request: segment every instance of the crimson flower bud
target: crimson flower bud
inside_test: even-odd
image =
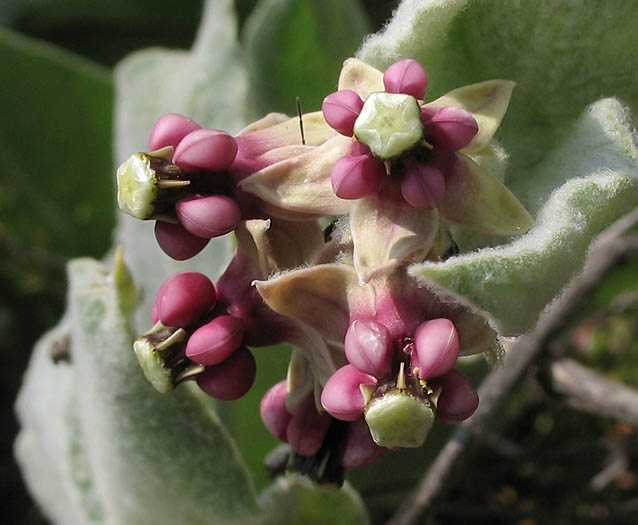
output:
[[[163,325],[168,326],[185,328],[195,321],[214,306],[216,302],[216,293],[213,283],[205,275],[195,272],[185,272],[174,275],[165,281],[158,291],[156,302],[158,316]]]

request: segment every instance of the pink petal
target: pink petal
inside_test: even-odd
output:
[[[200,253],[208,243],[209,239],[194,235],[188,231],[180,224],[175,224],[162,221],[157,221],[155,225],[155,236],[158,244],[165,253],[172,258],[180,261],[189,259]]]
[[[186,172],[199,170],[222,171],[226,170],[233,164],[237,151],[237,144],[234,138],[224,131],[212,129],[198,129],[184,137],[175,150],[173,162]]]
[[[149,136],[149,146],[150,150],[156,150],[168,146],[172,146],[176,148],[182,139],[190,133],[202,127],[194,121],[182,115],[174,113],[168,113],[159,118],[154,125]]]
[[[382,178],[386,175],[384,163],[370,155],[360,155],[358,156],[344,156],[335,164],[332,170],[331,177],[332,186],[334,191],[337,196],[343,199],[358,199],[372,193],[377,190],[380,185]]]
[[[417,376],[421,379],[428,379],[441,376],[451,370],[457,359],[460,349],[458,334],[454,325],[449,319],[439,318],[422,323],[417,329],[414,335],[414,349],[410,366],[412,370],[418,369]]]
[[[376,386],[377,380],[373,377],[358,370],[351,365],[346,365],[334,373],[328,380],[325,385],[321,397],[321,403],[325,410],[336,418],[346,421],[354,421],[360,418],[365,407],[365,400],[360,389],[360,384],[367,385]]]
[[[185,354],[194,362],[205,365],[215,365],[220,363],[229,357],[241,344],[244,333],[244,324],[241,319],[228,315],[222,315],[197,329],[189,338],[186,345]]]
[[[391,371],[394,354],[390,334],[384,325],[372,320],[355,320],[350,326],[346,334],[344,345],[346,356],[350,364],[360,371],[380,379],[387,376]]]
[[[326,435],[331,422],[330,416],[327,413],[319,414],[316,408],[313,395],[311,395],[301,402],[297,408],[287,428],[286,439],[296,453],[306,456],[314,455],[320,448]]]
[[[234,199],[221,195],[197,196],[184,198],[176,204],[177,217],[184,228],[194,235],[207,239],[217,237],[233,231],[238,225],[241,219],[241,211]]]
[[[204,372],[196,376],[196,380],[200,388],[209,395],[214,398],[226,401],[238,399],[248,392],[254,382],[256,375],[256,363],[253,355],[246,347],[242,347],[231,355],[228,359],[217,365],[206,367]]]
[[[389,451],[387,448],[376,445],[373,440],[366,422],[363,417],[348,425],[348,432],[345,443],[341,464],[344,468],[361,468],[369,466]]]
[[[363,106],[363,102],[356,92],[349,90],[341,90],[328,95],[324,100],[322,104],[322,109],[324,117],[330,126],[343,135],[352,137],[354,124]]]
[[[276,437],[282,441],[286,441],[286,434],[287,428],[293,416],[288,411],[285,404],[286,396],[286,382],[285,380],[278,383],[268,390],[261,400],[260,407],[260,414],[265,427]]]
[[[410,95],[420,100],[424,99],[425,95],[427,80],[427,76],[425,70],[417,61],[410,59],[405,59],[392,64],[385,72],[383,76],[384,85],[388,93],[401,93]]]
[[[441,386],[442,390],[438,400],[437,409],[437,417],[444,422],[453,423],[457,423],[466,419],[472,415],[478,406],[479,401],[478,394],[464,374],[452,368],[448,373],[430,382],[434,386]]]
[[[429,164],[424,164],[412,159],[405,161],[406,172],[401,182],[401,192],[404,198],[410,205],[420,209],[431,210],[437,207],[443,197],[445,190],[445,180],[443,174],[436,166]]]
[[[157,313],[162,323],[167,326],[186,328],[214,306],[216,302],[216,293],[212,282],[204,274],[193,272],[185,272],[174,275],[165,281],[158,292],[156,301],[157,307]]]
[[[467,146],[478,132],[478,125],[476,121],[470,113],[464,109],[458,106],[445,106],[439,110],[430,118],[425,123],[425,136],[426,140],[437,148],[447,151],[457,151]]]

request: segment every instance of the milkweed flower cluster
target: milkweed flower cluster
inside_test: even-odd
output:
[[[501,79],[462,87],[426,103],[427,74],[416,60],[400,60],[383,73],[353,58],[344,63],[337,91],[325,97],[321,111],[294,118],[272,113],[233,137],[221,130],[205,129],[186,117],[170,113],[160,118],[151,131],[148,152],[134,155],[118,169],[118,200],[121,210],[141,220],[157,220],[155,232],[159,246],[172,258],[183,260],[194,256],[213,238],[234,231],[238,243],[235,256],[216,284],[197,272],[175,274],[160,287],[153,310],[153,327],[135,342],[135,352],[148,379],[159,391],[167,392],[184,380],[194,378],[202,390],[220,400],[238,399],[250,389],[257,369],[250,348],[286,343],[293,347],[286,379],[270,388],[260,404],[260,414],[268,431],[291,446],[301,470],[321,480],[338,479],[341,469],[368,466],[388,450],[422,446],[435,419],[453,423],[467,419],[478,406],[478,394],[456,365],[458,357],[490,350],[497,335],[481,316],[458,303],[443,300],[410,278],[409,265],[441,261],[455,253],[453,226],[504,237],[525,233],[533,223],[532,217],[489,168],[494,151],[493,136],[505,114],[514,84]]]

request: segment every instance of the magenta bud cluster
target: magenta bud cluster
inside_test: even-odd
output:
[[[459,106],[445,106],[441,108],[432,108],[427,105],[421,105],[421,123],[423,127],[423,136],[427,146],[418,144],[389,163],[381,160],[355,138],[352,151],[336,163],[331,174],[332,187],[336,195],[343,199],[359,199],[379,191],[385,183],[399,185],[401,194],[407,203],[419,209],[430,210],[437,208],[443,199],[445,192],[445,179],[446,163],[441,161],[441,153],[453,153],[467,146],[478,132],[478,124],[469,112]],[[356,92],[342,89],[329,95],[323,101],[322,110],[327,123],[340,134],[353,138],[355,124],[365,103]],[[411,96],[421,103],[425,96],[427,81],[427,75],[423,67],[415,60],[407,59],[392,64],[383,74],[383,81],[386,92]]]
[[[178,114],[171,113],[163,116],[155,123],[149,137],[149,146],[153,151],[169,146],[174,148],[172,162],[186,174],[199,172],[204,183],[208,182],[212,188],[225,185],[228,178],[227,172],[232,166],[238,151],[237,141],[226,132],[214,129],[204,129],[191,119]],[[177,260],[185,260],[194,256],[204,248],[210,239],[224,235],[234,230],[240,222],[242,215],[239,205],[231,196],[215,194],[211,195],[194,193],[178,201],[175,206],[175,213],[178,224],[158,220],[156,224],[155,233],[158,244],[166,254]]]
[[[296,408],[292,415],[286,407],[286,381],[280,381],[265,393],[260,404],[260,415],[265,426],[275,437],[282,441],[287,442],[296,453],[306,457],[317,453],[323,444],[329,429],[334,420],[328,413],[320,413],[317,409],[312,395],[305,398]],[[344,468],[358,468],[368,466],[386,453],[387,449],[377,446],[372,439],[368,427],[363,418],[360,417],[347,425],[345,438],[341,446],[339,462]]]
[[[218,314],[222,305],[218,303],[216,289],[212,282],[203,274],[195,272],[185,272],[174,275],[165,281],[158,291],[152,314],[154,322],[160,321],[165,326],[185,329],[189,335],[185,347],[185,355],[193,362],[205,366],[204,371],[196,376],[196,380],[201,389],[213,397],[223,400],[232,400],[241,397],[252,387],[256,374],[256,363],[252,354],[244,343],[245,328],[242,319],[226,314]]]
[[[367,402],[363,390],[375,391],[376,387],[397,374],[400,362],[404,362],[406,374],[420,380],[427,380],[429,387],[440,386],[441,390],[437,407],[437,415],[442,421],[456,422],[469,417],[478,406],[478,396],[465,376],[453,368],[459,355],[460,345],[457,329],[449,319],[440,318],[425,321],[417,327],[408,346],[402,341],[393,340],[388,329],[381,323],[374,320],[354,320],[350,325],[346,334],[344,348],[349,364],[339,368],[329,379],[322,390],[321,401],[323,408],[335,418],[345,421],[356,421],[363,413]],[[401,349],[397,343],[404,344]]]

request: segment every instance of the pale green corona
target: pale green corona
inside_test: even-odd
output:
[[[417,100],[409,95],[380,92],[371,94],[367,99],[354,125],[354,134],[359,141],[368,146],[375,155],[384,160],[390,159],[399,155],[413,146],[423,138],[423,128],[420,117],[420,110]]]
[[[165,393],[173,390],[174,386],[171,376],[171,372],[164,367],[163,359],[160,357],[152,343],[143,339],[139,339],[134,342],[133,348],[144,374],[147,379],[158,392]]]
[[[411,448],[420,447],[424,442],[435,419],[435,412],[433,406],[427,399],[419,398],[403,390],[394,390],[370,402],[365,412],[365,418],[374,441],[377,445],[389,448]]]
[[[153,204],[156,200],[159,188],[157,174],[151,167],[149,156],[144,153],[138,153],[133,155],[117,169],[117,199],[119,208],[124,212],[138,219],[144,220],[151,218],[154,212]]]

